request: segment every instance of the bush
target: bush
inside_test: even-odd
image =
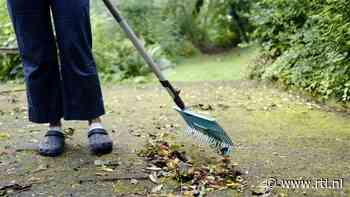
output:
[[[167,8],[167,1],[161,1],[151,0],[147,1],[131,0],[123,0],[120,2],[120,6],[126,19],[137,33],[140,37],[144,38],[146,45],[159,45],[166,54],[168,58],[175,59],[180,56],[193,55],[195,51],[192,45],[187,42],[181,33],[180,27],[175,18],[170,15]],[[183,51],[188,51],[189,54],[183,53]]]
[[[221,49],[231,48],[237,45],[241,41],[240,37],[238,24],[233,22],[232,17],[229,15],[231,6],[235,3],[232,1],[222,1],[210,0],[206,1],[196,0],[173,0],[167,2],[167,11],[175,21],[178,26],[179,26],[181,33],[203,52],[214,52]]]
[[[125,34],[110,15],[110,13],[94,11],[92,15],[93,20],[92,27],[93,25],[94,44],[93,48],[97,64],[102,77],[107,80],[115,79],[120,80],[147,74],[149,70],[147,66]],[[153,56],[155,60],[166,59],[172,56],[160,42],[152,38],[156,37],[152,35],[155,33],[151,31],[152,27],[145,28],[141,20],[145,17],[152,16],[154,14],[151,8],[145,7],[151,5],[142,3],[138,4],[133,1],[127,1],[124,5],[122,1],[121,7],[123,11],[123,14],[127,20],[143,42],[149,53]],[[136,17],[138,15],[141,17]]]
[[[159,63],[176,61],[180,56],[192,56],[196,51],[191,42],[188,42],[181,33],[178,26],[166,11],[165,3],[157,3],[154,1],[122,0],[118,6],[124,17],[138,36],[143,42],[151,56]],[[95,2],[92,16],[94,41],[94,52],[100,72],[103,78],[108,80],[113,79],[120,80],[147,74],[150,70],[138,54],[136,50],[125,34],[106,10],[101,2]]]
[[[235,46],[241,39],[242,35],[242,24],[245,24],[244,20],[235,22],[229,14],[233,5],[236,5],[236,10],[240,15],[244,4],[238,4],[236,3],[249,2],[248,0],[234,0],[222,1],[210,0],[201,2],[201,0],[151,0],[147,1],[133,0],[119,0],[118,6],[127,20],[143,42],[148,50],[157,62],[161,63],[171,64],[181,58],[191,56],[197,53],[199,48],[205,52],[213,52],[224,50]],[[102,1],[92,1],[92,20],[94,43],[93,48],[98,68],[103,79],[109,80],[114,79],[120,80],[131,77],[148,74],[149,70],[132,45],[105,8]],[[11,46],[7,43],[15,44],[14,34],[10,24],[5,6],[5,2],[0,2],[0,19],[1,23],[0,34],[0,45]],[[18,56],[1,56],[0,62],[3,66],[0,70],[0,79],[7,79],[11,72],[18,73]]]
[[[325,99],[331,97],[335,97],[343,101],[350,101],[350,14],[349,16],[350,4],[345,0],[316,0],[312,1],[306,0],[257,0],[252,9],[251,21],[255,25],[256,29],[253,35],[255,39],[261,43],[265,50],[266,55],[271,59],[275,60],[272,64],[263,66],[259,65],[255,66],[252,75],[254,77],[282,82],[288,86],[302,89],[316,96],[320,96]]]
[[[140,57],[131,43],[126,37],[117,24],[104,7],[101,1],[96,2],[92,2],[92,21],[94,41],[94,53],[102,78],[109,80],[114,79],[120,80],[125,78],[143,75],[149,72],[148,68]],[[144,3],[134,0],[122,1],[120,6],[123,13],[144,42],[147,48],[151,53],[153,57],[157,60],[171,59],[175,61],[177,57],[185,51],[181,46],[188,47],[188,44],[180,39],[177,32],[178,28],[172,27],[173,23],[168,19],[164,20],[163,11],[151,1]],[[0,4],[0,47],[9,48],[16,48],[16,42],[14,33],[7,12],[6,4],[3,0]],[[18,55],[0,55],[0,80],[6,80],[24,76],[20,65],[20,60]],[[184,45],[178,44],[183,42]]]
[[[16,42],[14,34],[11,23],[9,18],[5,1],[1,1],[3,2],[0,2],[0,22],[1,20],[0,27],[0,48],[16,48]],[[0,52],[0,81],[8,80],[9,79],[13,79],[19,76],[23,76],[22,71],[20,64],[20,62],[19,55],[9,55],[1,54]]]

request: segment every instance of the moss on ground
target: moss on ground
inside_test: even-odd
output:
[[[345,188],[341,190],[298,190],[276,189],[276,193],[287,196],[350,196],[350,168],[350,118],[349,114],[331,111],[326,107],[313,102],[294,93],[282,91],[275,87],[261,82],[239,80],[233,81],[206,81],[179,82],[175,85],[183,89],[182,94],[193,110],[215,117],[234,140],[236,147],[231,156],[236,163],[248,174],[249,186],[256,186],[269,177],[290,178],[344,178]],[[219,158],[205,145],[200,145],[191,139],[179,135],[184,123],[172,108],[173,104],[166,93],[156,84],[116,86],[108,83],[104,88],[104,95],[108,112],[104,117],[105,124],[113,139],[117,142],[113,153],[102,157],[91,156],[87,148],[86,122],[64,122],[65,127],[75,128],[74,135],[68,141],[67,153],[57,159],[39,157],[33,150],[35,145],[41,138],[46,129],[46,125],[33,125],[26,119],[25,92],[19,92],[0,94],[1,115],[0,113],[1,132],[9,134],[9,138],[0,141],[0,185],[14,181],[21,183],[34,183],[30,190],[18,194],[25,196],[37,195],[48,196],[95,196],[146,195],[145,190],[150,191],[155,185],[148,180],[142,181],[135,187],[129,187],[129,182],[123,182],[123,187],[117,188],[124,191],[115,192],[114,187],[117,181],[105,182],[95,173],[101,173],[94,163],[97,160],[121,162],[108,176],[143,176],[144,163],[142,158],[137,157],[136,153],[151,134],[171,132],[175,135],[174,140],[185,144],[189,154],[198,162],[209,163]],[[222,190],[222,193],[214,193],[210,196],[229,196],[236,195]],[[197,104],[212,105],[212,110],[200,110]],[[1,90],[12,89],[13,85],[0,85]],[[93,181],[80,183],[82,179],[97,179]],[[178,81],[185,70],[178,73]],[[206,79],[195,76],[191,79]],[[251,196],[249,192],[240,196]]]

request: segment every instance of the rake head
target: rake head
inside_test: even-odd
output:
[[[225,132],[221,126],[214,120],[216,119],[209,118],[195,113],[187,109],[183,110],[175,106],[175,110],[179,112],[185,121],[187,123],[188,127],[185,131],[187,135],[195,136],[200,142],[208,144],[213,148],[223,155],[228,155],[232,149],[234,144],[230,138]]]

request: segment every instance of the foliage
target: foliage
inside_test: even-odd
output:
[[[10,20],[9,18],[5,1],[1,1],[3,2],[0,2],[0,22],[1,20],[0,27],[0,48],[6,47],[8,48],[12,48],[16,47],[15,37],[13,31]],[[18,76],[22,76],[22,72],[19,65],[20,64],[20,60],[18,55],[4,55],[0,53],[0,81],[5,80],[12,79]]]
[[[221,51],[235,46],[241,39],[242,30],[241,23],[235,22],[229,14],[232,6],[239,2],[249,2],[246,0],[230,0],[224,1],[206,0],[200,5],[201,0],[151,0],[147,1],[131,0],[114,1],[125,17],[157,62],[165,62],[171,64],[182,57],[189,57],[195,55],[198,51],[197,47],[202,51],[206,52]],[[134,48],[108,12],[104,6],[102,1],[92,1],[92,21],[94,40],[94,52],[101,76],[106,80],[115,79],[123,79],[146,74],[149,70]],[[15,39],[8,16],[4,0],[0,4],[0,19],[1,23],[0,34],[0,46],[10,47],[9,43],[16,43]],[[0,79],[7,79],[11,71],[16,67],[15,71],[20,71],[17,66],[19,61],[18,56],[10,56],[6,55],[1,57],[0,62],[3,65],[0,74]],[[238,12],[244,8],[243,4],[236,7]]]
[[[106,79],[115,79],[119,80],[146,74],[150,71],[149,70],[130,41],[127,39],[125,34],[110,15],[109,13],[94,10],[92,18],[93,20],[94,47],[94,51],[96,59],[98,65],[102,76]],[[121,1],[119,6],[124,16],[130,24],[138,36],[143,42],[151,56],[157,61],[168,59],[176,59],[176,51],[181,49],[176,48],[175,46],[177,42],[174,37],[169,36],[172,30],[167,22],[161,21],[161,16],[155,5],[152,1],[146,2],[139,2],[135,0],[128,1]],[[97,3],[97,9],[103,5]]]
[[[99,68],[100,73],[102,73],[103,78],[108,80],[112,79],[121,79],[127,77],[123,75],[129,72],[127,70],[123,74],[123,65],[125,69],[127,63],[130,63],[131,67],[136,67],[140,68],[143,67],[143,63],[141,62],[137,65],[135,65],[136,62],[131,58],[136,56],[135,52],[131,45],[131,43],[127,42],[119,30],[116,30],[115,26],[110,25],[111,21],[105,20],[106,16],[102,17],[96,17],[93,14],[93,19],[94,43],[93,48],[96,61]]]
[[[6,3],[5,2],[1,2],[0,5],[0,22],[1,20],[0,27],[0,47],[9,47],[13,45],[15,39],[11,24],[8,14],[7,9]]]
[[[167,12],[170,13],[180,28],[182,34],[193,43],[193,44],[204,52],[210,52],[222,48],[231,48],[237,45],[241,40],[240,36],[241,30],[239,24],[235,22],[230,15],[230,10],[232,6],[241,1],[237,0],[229,0],[225,1],[209,0],[205,1],[197,0],[174,0],[172,1],[168,1],[167,6]]]
[[[350,5],[347,0],[256,0],[256,4],[252,4],[251,19],[256,28],[253,37],[261,43],[265,50],[266,55],[273,60],[273,64],[265,65],[257,64],[254,68],[251,76],[256,78],[267,79],[281,82],[290,87],[295,87],[305,90],[313,95],[320,95],[324,98],[334,97],[344,101],[350,101],[350,13],[349,15]]]

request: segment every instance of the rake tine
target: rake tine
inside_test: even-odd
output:
[[[224,151],[226,154],[230,152],[232,144],[232,143],[229,137],[221,130],[219,130],[215,133],[209,131],[209,132],[202,133],[200,129],[198,129],[193,125],[190,122],[187,128],[186,127],[185,132],[184,132],[186,136],[192,136],[196,138],[198,143],[201,145],[208,145],[214,149],[217,152],[222,154],[223,150],[224,149],[228,149]]]
[[[209,137],[207,135],[206,137],[206,141],[208,144],[209,140]]]
[[[205,137],[206,136],[202,134],[201,136],[201,140],[203,141],[204,144],[206,142]]]
[[[203,136],[199,133],[197,133],[198,135],[198,140],[199,140],[201,144],[203,144],[202,137]]]
[[[206,144],[205,138],[203,134],[200,134],[200,139],[202,143],[202,144]]]

